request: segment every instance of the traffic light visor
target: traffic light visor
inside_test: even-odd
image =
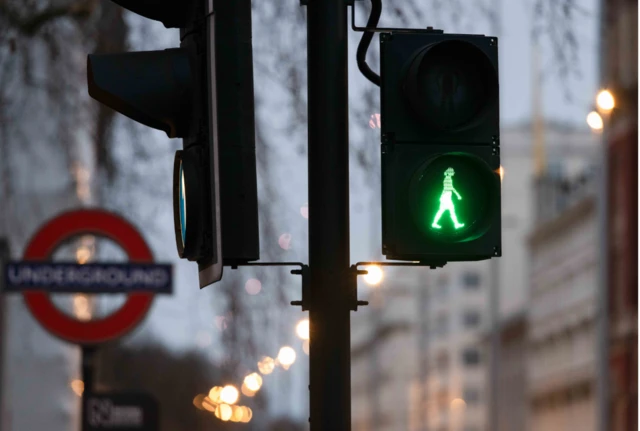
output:
[[[131,11],[144,17],[162,22],[166,28],[173,28],[184,27],[187,25],[190,14],[195,2],[194,0],[111,0],[115,3]]]
[[[184,245],[186,238],[187,221],[186,192],[186,185],[183,167],[181,160],[179,165],[178,182],[178,203],[177,201],[179,215],[179,219],[180,239],[184,249]]]
[[[197,259],[201,250],[205,215],[205,200],[202,188],[203,175],[197,153],[189,150],[176,151],[174,163],[173,193],[174,221],[176,244],[179,256],[191,260]]]
[[[440,130],[456,131],[470,127],[482,120],[489,108],[497,104],[498,94],[498,75],[496,69],[487,56],[479,47],[470,42],[458,40],[446,40],[428,45],[417,52],[409,61],[403,87],[405,96],[415,116],[430,127]]]
[[[182,137],[186,134],[191,111],[193,95],[193,83],[191,62],[188,51],[184,47],[159,51],[149,51],[114,54],[93,54],[88,56],[87,63],[88,88],[90,96],[113,109],[144,125],[165,131],[170,138]]]

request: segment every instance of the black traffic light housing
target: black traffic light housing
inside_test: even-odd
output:
[[[222,265],[233,265],[259,259],[259,244],[255,147],[253,76],[251,32],[251,0],[236,0],[232,2],[201,0],[113,0],[118,4],[142,16],[162,22],[166,27],[180,28],[180,47],[157,51],[88,55],[87,66],[89,94],[102,103],[142,124],[165,131],[170,138],[183,138],[183,150],[177,152],[174,163],[174,219],[177,249],[180,257],[198,262],[201,288],[222,278]]]
[[[380,34],[381,60],[382,202],[382,249],[388,259],[419,261],[430,264],[440,264],[450,261],[482,260],[501,255],[499,101],[497,38],[478,35],[443,34],[440,30],[403,31]]]

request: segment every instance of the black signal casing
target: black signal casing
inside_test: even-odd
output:
[[[498,60],[497,38],[477,35],[442,34],[438,31],[421,31],[381,33],[380,38],[381,74],[382,242],[382,252],[388,259],[418,261],[429,264],[440,265],[449,261],[476,261],[501,256],[501,207],[499,113]],[[484,170],[482,186],[488,189],[487,211],[482,222],[485,227],[480,235],[472,235],[469,240],[459,241],[440,240],[426,234],[424,228],[418,228],[410,209],[411,203],[410,187],[416,171],[433,159],[451,153],[464,154],[474,159]],[[444,42],[440,47],[461,47],[468,52],[474,52],[486,67],[485,74],[490,78],[485,87],[486,102],[465,126],[442,127],[425,117],[424,112],[415,112],[417,100],[407,88],[412,86],[407,77],[411,73],[413,60],[429,49]],[[451,55],[456,56],[455,49],[451,49]],[[462,65],[467,56],[463,55]]]

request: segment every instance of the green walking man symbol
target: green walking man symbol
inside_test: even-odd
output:
[[[456,216],[454,204],[452,200],[452,192],[456,195],[458,200],[462,199],[459,193],[454,187],[452,178],[455,173],[453,168],[449,167],[444,173],[445,178],[443,182],[443,191],[440,197],[440,206],[438,211],[432,224],[432,228],[440,229],[441,227],[438,223],[445,211],[449,211],[450,216],[454,224],[455,229],[463,228],[464,224],[459,222]]]

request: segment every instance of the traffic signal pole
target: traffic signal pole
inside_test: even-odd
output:
[[[307,5],[308,91],[308,198],[309,202],[310,330],[310,431],[348,431],[351,427],[350,382],[350,312],[353,306],[351,294],[355,288],[355,277],[350,276],[348,128],[348,75],[347,2],[343,0],[310,0]]]

